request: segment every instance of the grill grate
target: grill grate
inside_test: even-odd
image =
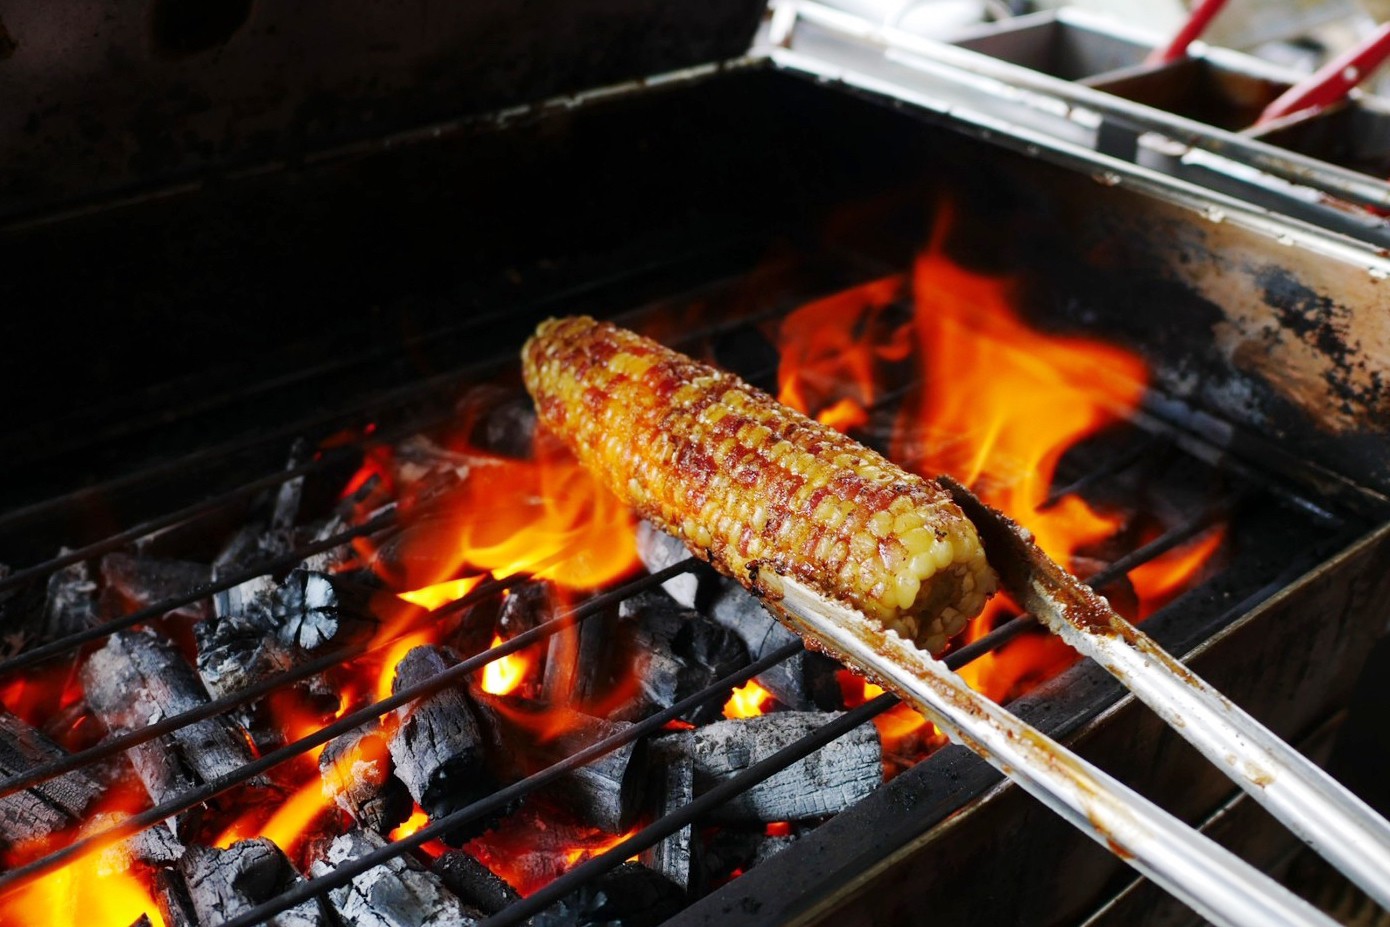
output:
[[[8,890],[88,852],[109,844],[198,805],[312,749],[415,700],[461,682],[482,667],[581,622],[611,606],[698,566],[693,558],[609,590],[434,677],[346,715],[318,731],[273,750],[241,768],[1,875],[0,891]],[[580,752],[323,876],[310,879],[229,922],[232,927],[248,927],[344,884],[376,865],[502,808],[569,771],[660,729],[665,723],[792,657],[802,648],[797,643],[779,649],[693,695]],[[748,789],[892,707],[898,700],[885,694],[863,704],[660,819],[485,922],[492,927],[519,923],[626,859],[690,824],[711,808]],[[289,570],[307,557],[402,523],[393,509],[356,526],[101,625],[54,640],[0,662],[0,678],[76,652],[82,646],[260,576]],[[0,798],[112,756],[185,726],[253,702],[281,688],[365,653],[361,647],[334,651],[234,693],[0,782]],[[33,565],[0,580],[0,592],[30,584],[66,566],[111,551],[148,534],[212,515],[234,502],[348,460],[359,448],[328,451],[308,463],[252,479],[209,499],[142,522],[70,552]],[[1197,514],[1121,556],[1088,580],[1099,588],[1187,541],[1255,499],[1261,491],[1244,485]],[[1132,445],[1073,476],[1055,495],[1099,486],[1170,445],[1166,437],[1138,433]],[[947,664],[956,670],[999,648],[1035,623],[1020,615],[946,657]],[[528,581],[520,575],[487,580],[462,598],[430,612],[420,611],[402,634]],[[772,314],[763,313],[681,339],[688,344],[753,325]],[[435,416],[374,435],[374,440],[388,440],[441,424],[446,418]],[[900,390],[881,400],[898,399]],[[424,388],[439,390],[438,381]]]

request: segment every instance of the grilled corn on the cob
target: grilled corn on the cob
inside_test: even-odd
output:
[[[908,473],[849,438],[786,407],[732,375],[714,369],[631,332],[585,317],[544,321],[523,350],[523,375],[544,423],[568,443],[580,460],[645,517],[683,540],[694,553],[747,585],[751,570],[770,568],[849,604],[934,653],[981,608],[996,584],[973,526],[937,484]]]

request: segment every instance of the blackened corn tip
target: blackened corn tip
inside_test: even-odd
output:
[[[523,349],[523,375],[545,425],[564,439],[580,460],[640,513],[729,575],[747,584],[750,565],[768,566],[854,607],[935,654],[979,612],[997,585],[974,527],[938,484],[907,472],[839,432],[799,414],[733,376],[700,363],[627,330],[585,316],[544,321]]]

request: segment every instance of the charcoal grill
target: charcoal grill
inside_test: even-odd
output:
[[[806,300],[908,265],[946,191],[966,221],[950,247],[961,264],[1016,274],[1028,320],[1049,331],[1099,334],[1140,352],[1154,369],[1155,390],[1134,422],[1067,460],[1067,482],[1098,496],[1190,508],[1165,534],[1118,557],[1109,573],[1136,568],[1230,514],[1229,562],[1144,624],[1150,633],[1282,735],[1316,753],[1334,741],[1371,645],[1384,633],[1387,578],[1383,309],[1389,261],[1366,245],[959,105],[939,105],[913,81],[894,85],[892,64],[858,72],[852,44],[837,58],[776,51],[496,115],[324,144],[293,163],[189,165],[192,188],[148,187],[174,170],[26,203],[4,231],[13,344],[42,345],[61,362],[21,364],[14,379],[16,425],[6,436],[0,559],[19,567],[0,586],[18,590],[64,566],[131,545],[187,552],[188,525],[238,517],[256,493],[356,464],[352,445],[285,470],[292,442],[371,425],[377,442],[446,424],[466,385],[513,376],[519,341],[545,315],[584,311],[625,321],[768,383],[759,328]],[[1176,923],[1185,918],[1111,857],[1065,828],[962,748],[945,747],[762,864],[675,915],[672,924],[886,922],[928,909],[945,919],[1028,923]],[[1295,849],[1192,752],[1094,666],[1082,663],[1012,703],[1016,712],[1271,870],[1287,863]],[[688,562],[624,584],[534,630],[125,823],[150,825],[378,715],[688,569]],[[516,923],[771,772],[865,722],[892,703],[886,695],[854,710],[731,783],[612,848],[488,923]],[[6,675],[391,524],[390,513],[103,625],[0,661]],[[9,794],[252,700],[345,657],[336,652],[274,680],[0,784]],[[620,743],[615,738],[431,826],[443,832]],[[960,666],[1019,631],[1012,625],[951,655]],[[102,320],[83,336],[54,307],[99,309]],[[331,882],[320,878],[270,900],[281,911]],[[798,651],[790,644],[737,674],[743,681]],[[428,828],[365,859],[396,856],[433,835]],[[635,740],[680,713],[672,708],[625,732]],[[487,583],[445,610],[462,610],[507,584]],[[266,906],[232,922],[255,923],[273,912]]]

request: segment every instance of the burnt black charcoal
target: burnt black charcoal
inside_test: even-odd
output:
[[[329,574],[339,574],[355,556],[350,544],[341,544],[305,557],[299,568],[309,572]],[[317,524],[303,528],[295,533],[295,547],[301,548],[324,541],[343,533],[352,527],[347,515],[339,514]],[[370,517],[376,517],[376,512]]]
[[[414,700],[396,711],[397,728],[388,743],[397,774],[418,804],[433,818],[443,816],[492,793],[497,786],[488,768],[484,740],[467,691],[451,686],[429,696]],[[424,646],[411,650],[396,667],[393,691],[418,685],[445,671],[454,661],[448,653],[439,648]]]
[[[468,433],[469,441],[475,446],[502,456],[517,458],[527,458],[531,456],[537,421],[534,405],[524,392],[488,383],[472,387],[457,404],[460,418],[471,423]]]
[[[239,841],[226,849],[197,846],[191,847],[179,865],[189,899],[200,924],[207,925],[220,924],[282,893],[302,880],[277,846],[266,838]],[[267,923],[276,927],[327,927],[332,923],[319,900],[313,899],[302,903],[270,919]]]
[[[424,869],[413,857],[405,853],[365,872],[347,885],[330,891],[328,897],[344,927],[467,927],[482,919],[482,913],[466,904],[446,888],[438,876]],[[319,877],[386,844],[381,837],[371,832],[351,831],[332,840],[311,867],[312,876]]]
[[[551,636],[547,648],[541,687],[541,700],[553,705],[582,706],[596,701],[611,688],[623,662],[617,659],[617,634],[618,618],[616,609],[606,609],[579,624],[566,628]]]
[[[556,612],[558,600],[554,585],[549,580],[534,580],[518,584],[509,589],[503,599],[498,619],[498,632],[503,637],[509,639],[529,630],[553,618]]]
[[[100,570],[103,586],[100,602],[102,616],[106,620],[180,596],[208,584],[211,578],[211,570],[207,565],[178,560],[135,556],[120,552],[105,554],[100,563]],[[205,600],[199,600],[173,610],[167,614],[191,621],[203,620],[210,612]]]
[[[368,617],[374,588],[353,576],[296,569],[289,574],[281,585],[272,608],[272,614],[276,619],[276,636],[284,644],[311,653],[319,651],[330,643],[336,648],[365,642],[375,630],[374,623]]]
[[[394,764],[388,748],[389,735],[383,733],[379,724],[374,723],[331,740],[320,755],[319,761],[325,794],[332,796],[336,804],[362,826],[384,835],[405,820],[412,807],[411,797],[404,784],[394,774]]]
[[[186,883],[182,875],[176,868],[156,869],[153,878],[154,896],[166,927],[202,927],[188,891]]]
[[[594,927],[616,925],[623,927],[652,927],[668,919],[680,910],[684,902],[684,893],[661,875],[636,862],[626,862],[582,887],[531,920],[533,927]]]
[[[649,749],[650,781],[649,810],[655,820],[687,806],[694,798],[694,765],[688,752],[680,743],[664,738],[653,742]],[[644,865],[661,874],[675,886],[687,890],[691,888],[695,868],[693,830],[692,825],[687,825],[641,853],[639,859]]]
[[[758,659],[767,653],[797,640],[794,634],[776,621],[755,598],[734,581],[720,575],[702,563],[695,570],[664,582],[663,588],[677,603],[710,616],[716,623],[737,635],[744,643],[750,660]],[[839,687],[833,674],[839,665],[819,655],[810,652],[794,656],[757,677],[757,682],[786,706],[797,710],[810,709],[834,710],[841,707]],[[638,525],[637,542],[639,555],[648,570],[654,572],[687,558],[689,553],[681,542],[645,521]]]
[[[734,822],[802,821],[838,813],[868,795],[882,782],[882,753],[877,731],[873,725],[863,725],[714,809],[711,820]],[[833,713],[779,712],[746,719],[726,720],[671,737],[693,760],[696,793],[702,793],[823,726],[837,715]]]
[[[451,850],[441,855],[432,866],[432,871],[440,878],[444,885],[464,902],[489,915],[495,914],[516,901],[521,897],[509,883],[494,873],[474,856],[464,850]]]
[[[192,709],[209,701],[206,692],[194,671],[169,642],[147,629],[113,633],[106,645],[89,656],[79,672],[89,707],[112,734],[135,730],[162,719]],[[167,735],[130,749],[127,754],[154,802],[161,802],[196,786],[235,771],[251,761],[246,732],[222,715],[184,726]],[[253,779],[240,789],[223,796],[222,803],[233,804],[266,787],[263,780]]]
[[[727,880],[735,871],[751,869],[796,841],[801,833],[797,830],[787,826],[787,833],[769,834],[764,827],[751,828],[734,826],[723,826],[708,831],[702,845],[700,883],[707,890]]]
[[[737,583],[724,577],[716,577],[712,580],[713,592],[708,598],[707,611],[714,621],[739,636],[744,642],[752,661],[799,639],[795,634],[770,616],[758,600]],[[798,710],[817,708],[831,710],[841,708],[841,693],[834,674],[839,665],[819,654],[807,651],[793,656],[758,676],[757,682],[787,707]]]
[[[499,779],[511,782],[534,773],[626,728],[630,724],[597,718],[563,706],[550,706],[510,696],[504,698],[476,692],[474,697],[488,734],[491,761]],[[612,833],[622,832],[631,824],[641,804],[644,784],[644,748],[634,741],[566,774],[544,789],[541,793],[579,820]]]
[[[618,717],[631,720],[668,707],[689,696],[704,690],[717,680],[747,665],[749,659],[746,647],[737,635],[695,610],[682,608],[663,592],[651,592],[625,601],[620,605],[627,656],[641,693]],[[727,689],[681,715],[682,719],[694,724],[708,723],[719,718],[731,691]]]
[[[222,578],[285,556],[293,549],[294,540],[290,531],[271,531],[262,522],[243,527],[232,536],[213,559],[212,568],[214,579]]]
[[[12,844],[48,836],[79,822],[87,808],[100,794],[100,787],[84,771],[76,770],[0,799],[0,844]],[[0,776],[11,777],[66,756],[62,748],[12,714],[0,709]]]
[[[299,521],[305,479],[302,475],[283,482],[276,492],[270,520],[271,531],[280,533],[289,532]],[[286,470],[293,470],[308,462],[312,455],[312,448],[306,440],[299,438],[294,441],[286,465]]]

